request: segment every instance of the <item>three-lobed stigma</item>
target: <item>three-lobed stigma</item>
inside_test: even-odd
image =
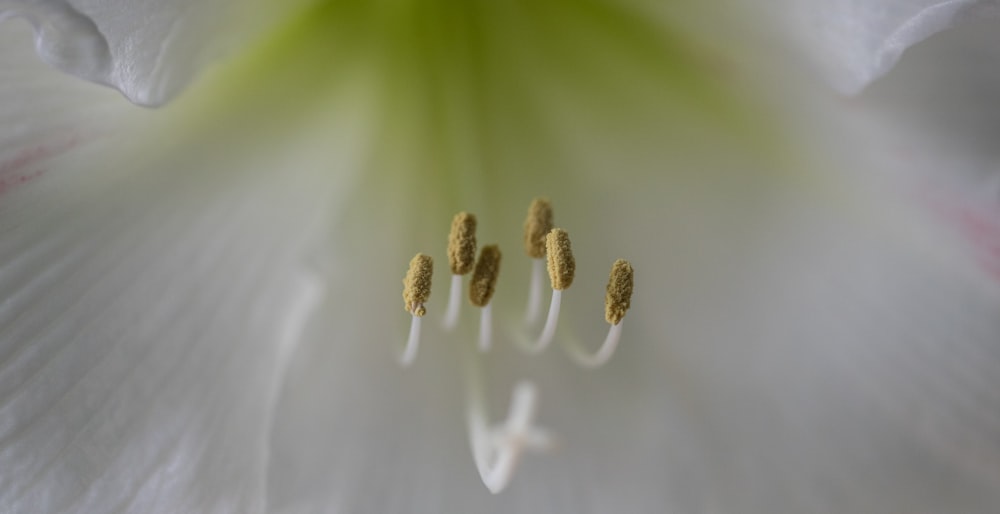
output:
[[[414,316],[423,317],[426,313],[425,305],[431,293],[431,286],[433,271],[433,259],[427,255],[419,253],[411,259],[408,270],[403,281],[404,287],[403,292],[404,308]]]

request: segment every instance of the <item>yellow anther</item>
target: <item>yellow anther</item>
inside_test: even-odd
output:
[[[575,264],[568,233],[561,229],[556,228],[551,230],[545,238],[547,258],[547,266],[552,288],[556,290],[563,290],[571,287],[575,274]]]
[[[404,287],[403,292],[404,308],[413,315],[420,317],[426,314],[425,304],[431,294],[431,282],[433,271],[433,261],[431,257],[419,252],[410,262],[409,268],[403,281]]]
[[[476,251],[476,231],[477,221],[475,216],[467,212],[460,212],[454,216],[449,236],[448,251],[449,265],[452,273],[458,275],[464,275],[472,271],[475,263]]]
[[[546,237],[553,227],[553,213],[551,204],[547,198],[535,198],[530,205],[524,227],[524,242],[526,253],[533,258],[543,258],[546,254]]]
[[[606,295],[606,319],[609,324],[616,325],[624,318],[626,312],[630,307],[630,302],[633,291],[633,269],[629,261],[619,259],[614,262],[611,270]]]
[[[470,300],[473,305],[480,307],[486,306],[494,293],[500,267],[501,253],[497,245],[487,245],[482,248],[480,252],[479,258],[475,264],[475,268],[470,283]]]

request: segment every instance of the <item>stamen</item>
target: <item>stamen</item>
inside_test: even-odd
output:
[[[528,256],[537,259],[544,258],[546,254],[546,246],[545,239],[548,233],[552,230],[553,224],[553,213],[551,205],[548,199],[539,197],[534,199],[529,208],[527,217],[524,226],[524,239],[525,249]]]
[[[619,258],[613,263],[607,287],[605,311],[606,319],[611,326],[605,340],[597,351],[591,354],[581,347],[577,341],[567,341],[565,345],[568,354],[578,365],[588,368],[597,368],[608,362],[615,351],[620,340],[624,317],[626,312],[630,307],[631,296],[633,291],[633,269],[629,262]]]
[[[529,295],[524,323],[529,326],[533,325],[537,322],[541,312],[542,292],[542,277],[546,252],[546,236],[551,231],[553,224],[553,210],[548,199],[539,197],[534,199],[529,208],[527,217],[524,224],[524,244],[527,255],[533,259],[531,281],[529,287]]]
[[[447,250],[452,277],[448,303],[445,315],[442,322],[443,328],[447,331],[453,330],[458,322],[461,303],[460,299],[462,283],[462,276],[472,271],[474,266],[477,242],[475,235],[477,223],[476,217],[472,214],[467,212],[460,212],[453,217]]]
[[[470,285],[470,300],[473,305],[481,307],[480,329],[478,346],[481,352],[487,352],[491,346],[492,332],[492,310],[489,302],[494,293],[500,267],[501,253],[497,245],[488,245],[481,249],[479,259],[477,260]]]
[[[572,283],[575,273],[575,263],[568,235],[564,230],[556,228],[550,231],[546,238],[547,265],[552,289],[552,294],[547,318],[541,333],[535,344],[528,344],[518,339],[521,348],[531,354],[540,353],[550,344],[554,337],[556,331],[560,310],[562,290],[567,289]]]
[[[403,281],[404,286],[403,295],[405,309],[412,314],[411,325],[407,342],[399,358],[401,366],[409,366],[415,359],[418,350],[421,326],[421,317],[427,313],[424,305],[430,296],[433,270],[433,258],[419,252],[410,262],[409,268]]]

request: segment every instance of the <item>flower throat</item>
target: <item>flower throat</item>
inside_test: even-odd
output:
[[[480,310],[480,326],[475,350],[466,345],[465,371],[467,386],[466,412],[469,438],[473,459],[483,484],[496,495],[509,485],[521,456],[527,451],[543,451],[553,448],[555,439],[550,432],[534,425],[538,401],[538,388],[532,381],[522,380],[514,386],[507,418],[499,424],[489,424],[481,360],[490,351],[493,341],[493,318],[491,301],[499,275],[502,253],[497,245],[482,246],[476,259],[477,242],[476,237],[477,219],[472,213],[460,212],[453,217],[447,252],[451,276],[448,304],[440,325],[447,334],[453,332],[459,321],[464,277],[469,274],[469,302]],[[562,295],[573,283],[576,267],[568,232],[553,226],[553,209],[548,199],[536,198],[530,205],[524,227],[524,247],[532,265],[527,307],[522,326],[503,332],[507,339],[527,355],[537,355],[546,349],[556,338]],[[596,351],[590,351],[577,341],[564,338],[559,341],[569,357],[583,368],[598,368],[610,360],[620,340],[624,315],[630,306],[633,287],[633,270],[630,262],[620,259],[613,262],[605,298],[605,317],[610,326],[607,336]],[[409,337],[399,354],[400,365],[406,367],[415,361],[419,349],[422,318],[427,314],[426,303],[430,297],[433,272],[433,258],[419,252],[411,261],[403,282],[404,309],[412,315]],[[533,337],[527,332],[538,324],[542,311],[543,283],[547,271],[552,292],[548,313],[540,333]]]

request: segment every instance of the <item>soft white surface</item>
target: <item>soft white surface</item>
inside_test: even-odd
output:
[[[11,17],[24,18],[34,27],[37,52],[42,59],[56,68],[86,80],[115,87],[134,103],[152,106],[160,105],[175,97],[209,62],[240,50],[248,38],[307,2],[296,0],[280,3],[250,1],[212,0],[4,0],[0,2],[0,22]]]
[[[287,153],[248,156],[219,144],[224,134],[195,136],[196,129],[167,129],[171,115],[140,110],[110,90],[62,75],[37,61],[23,25],[3,25],[0,142],[0,319],[0,510],[15,512],[264,512],[268,460],[268,438],[284,366],[326,289],[310,256],[330,223],[337,181],[351,175],[323,164],[326,151],[348,156],[339,146],[301,140],[306,147],[285,146]],[[242,141],[253,141],[255,131],[244,131]]]
[[[890,70],[907,48],[942,30],[976,19],[997,17],[1000,12],[1000,5],[994,0],[780,0],[788,11],[784,13],[799,43],[818,69],[832,85],[843,93],[854,94]]]
[[[558,25],[533,24],[495,52],[507,60],[428,60],[375,77],[396,79],[375,107],[338,89],[305,104],[314,116],[259,119],[252,126],[186,137],[161,121],[170,110],[137,116],[104,90],[63,80],[11,50],[0,91],[5,156],[65,130],[99,135],[5,171],[30,170],[0,201],[0,510],[180,512],[589,512],[884,513],[993,512],[1000,487],[997,281],[970,257],[914,198],[909,162],[926,162],[935,146],[914,144],[906,161],[891,146],[908,135],[886,101],[913,89],[902,88],[841,105],[821,92],[802,92],[785,106],[808,129],[784,133],[793,169],[771,170],[738,148],[731,135],[693,122],[685,85],[656,65],[658,53],[635,54],[652,40],[601,31],[585,13]],[[400,306],[399,279],[414,250],[443,254],[448,221],[457,209],[479,214],[483,236],[517,250],[524,207],[537,194],[552,195],[558,223],[573,231],[579,276],[566,295],[560,326],[589,338],[606,330],[600,307],[607,263],[624,256],[636,265],[636,293],[625,337],[615,357],[600,371],[581,370],[558,351],[527,359],[498,339],[485,366],[491,419],[500,419],[513,384],[528,378],[539,384],[539,423],[560,437],[555,454],[527,456],[504,494],[492,496],[479,481],[464,431],[460,358],[455,346],[476,344],[470,315],[452,337],[429,325],[415,365],[402,371],[393,358],[408,319]],[[498,324],[522,316],[530,260],[511,250],[494,300]],[[969,169],[982,156],[972,151],[954,153],[954,169]],[[470,62],[493,64],[481,83],[463,74]],[[439,316],[445,299],[440,283],[427,308]],[[916,143],[949,139],[929,127]],[[972,135],[989,125],[959,124]]]

